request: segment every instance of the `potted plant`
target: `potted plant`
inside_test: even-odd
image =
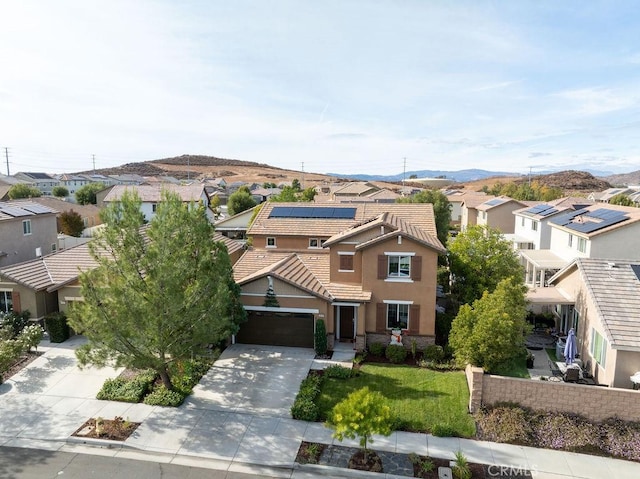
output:
[[[526,357],[526,366],[528,369],[532,369],[534,366],[534,362],[535,358],[534,354],[529,351],[528,350]]]

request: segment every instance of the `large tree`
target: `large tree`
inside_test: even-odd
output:
[[[397,202],[402,203],[431,203],[433,206],[438,239],[446,246],[450,227],[451,217],[451,205],[446,195],[439,190],[427,189],[411,196],[402,198],[398,198]]]
[[[229,196],[227,204],[227,210],[230,215],[234,215],[240,213],[249,209],[253,208],[257,203],[251,195],[249,188],[246,186],[242,186],[235,192]]]
[[[450,270],[452,275],[452,291],[460,304],[470,304],[475,300],[481,298],[485,291],[492,292],[503,279],[514,277],[523,282],[524,272],[517,255],[513,248],[512,243],[504,239],[498,230],[478,225],[468,228],[449,243]]]
[[[128,192],[101,213],[105,227],[90,245],[91,254],[100,266],[82,274],[80,280],[84,300],[71,307],[69,323],[77,331],[87,336],[90,342],[76,352],[81,364],[104,365],[113,360],[117,365],[135,368],[150,368],[156,370],[168,390],[173,388],[167,367],[171,362],[190,358],[205,345],[219,342],[237,332],[246,315],[239,300],[239,288],[233,279],[230,259],[224,243],[212,240],[214,232],[202,206],[183,204],[177,195],[165,191],[150,224],[144,227],[144,217],[140,210],[141,202],[137,195]]]
[[[526,321],[527,312],[526,307],[525,292],[526,288],[518,278],[509,278],[501,281],[492,293],[487,292],[479,299],[473,302],[473,306],[466,304],[462,306],[452,324],[449,340],[449,344],[453,348],[456,359],[461,365],[468,363],[482,367],[489,372],[493,371],[502,364],[520,356],[525,350],[525,337],[530,331],[530,327]]]
[[[99,190],[100,191],[105,188],[104,184],[99,182],[95,183],[90,183],[79,188],[75,193],[76,201],[80,204],[84,205],[97,203],[96,194]]]
[[[27,184],[20,183],[14,185],[9,189],[8,193],[9,199],[18,199],[38,197],[42,196],[41,192],[38,188],[31,186]]]
[[[80,237],[84,229],[84,223],[82,218],[80,214],[71,209],[71,210],[60,213],[58,218],[58,222],[59,230],[63,233],[67,235],[76,237]]]

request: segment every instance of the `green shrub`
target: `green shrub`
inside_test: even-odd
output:
[[[355,365],[359,365],[363,363],[365,360],[368,352],[364,351],[363,352],[356,354],[353,360],[353,362]]]
[[[45,327],[49,334],[49,338],[52,343],[61,343],[67,340],[70,336],[70,332],[66,316],[63,312],[54,312],[56,313],[51,313],[45,316]]]
[[[324,371],[325,375],[330,378],[347,379],[351,377],[352,370],[348,368],[336,364],[327,367]]]
[[[12,333],[10,339],[16,338],[29,323],[30,313],[28,310],[26,310],[20,313],[11,311],[13,312],[6,313],[0,312],[0,327],[4,328],[9,327]]]
[[[426,361],[439,362],[443,361],[445,356],[443,346],[433,344],[426,347],[424,351],[424,355],[423,356]]]
[[[423,359],[418,362],[418,364],[420,367],[442,372],[450,371],[454,371],[462,369],[461,365],[458,365],[455,360],[450,359],[442,362],[427,361]]]
[[[457,435],[454,428],[448,424],[438,423],[432,427],[431,432],[432,436],[443,437],[453,437]]]
[[[186,396],[180,392],[176,390],[171,391],[166,389],[164,385],[157,385],[149,395],[144,398],[144,404],[158,406],[176,407],[183,403]]]
[[[107,379],[98,393],[96,397],[101,400],[109,400],[136,403],[140,402],[145,395],[151,390],[156,377],[156,373],[152,371],[145,371],[130,379],[121,378]]]
[[[42,339],[43,335],[43,331],[41,327],[36,324],[32,324],[32,325],[25,327],[20,333],[16,339],[22,347],[22,351],[25,353],[29,352],[32,348],[36,348]]]
[[[294,419],[313,422],[317,420],[319,414],[319,410],[317,405],[310,399],[306,397],[301,398],[297,398],[294,403],[291,409],[291,414]]]
[[[452,474],[455,479],[472,479],[472,473],[466,456],[459,449],[455,454],[454,464],[452,468]]]
[[[384,355],[385,353],[385,347],[383,343],[378,342],[374,342],[369,345],[369,351],[372,355],[380,357]]]
[[[386,358],[391,362],[396,364],[404,362],[407,356],[407,352],[404,346],[398,345],[389,345],[386,349],[385,354]]]
[[[326,355],[327,351],[327,340],[326,329],[325,324],[323,319],[317,319],[315,326],[315,341],[314,339],[315,347],[315,351],[317,355],[322,356]]]
[[[213,360],[208,358],[199,358],[195,359],[175,362],[170,364],[169,371],[173,385],[178,390],[186,395],[190,394],[193,388],[198,384],[201,379],[208,371],[213,363]]]

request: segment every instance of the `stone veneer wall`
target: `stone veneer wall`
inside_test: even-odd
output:
[[[468,365],[465,371],[470,392],[469,410],[473,413],[482,405],[491,405],[502,402],[512,402],[536,410],[571,412],[582,415],[593,421],[600,421],[616,416],[624,420],[637,421],[640,416],[640,391],[630,389],[610,388],[569,383],[513,378],[484,374],[482,369]]]
[[[402,337],[402,343],[407,350],[411,350],[411,344],[412,340],[415,340],[417,349],[423,351],[427,345],[435,344],[435,337],[433,336],[414,335],[404,334]],[[382,333],[366,333],[366,345],[367,347],[373,343],[379,342],[385,345],[385,346],[389,344],[391,335]]]

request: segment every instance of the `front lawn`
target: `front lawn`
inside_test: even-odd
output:
[[[378,391],[387,399],[396,419],[395,429],[420,432],[441,432],[443,436],[449,434],[462,437],[472,437],[475,433],[475,424],[468,412],[469,393],[465,375],[462,371],[440,372],[420,368],[386,364],[364,364],[359,371],[359,375],[348,379],[324,378],[317,401],[320,419],[325,421],[333,407],[350,393],[367,385],[371,391]]]

